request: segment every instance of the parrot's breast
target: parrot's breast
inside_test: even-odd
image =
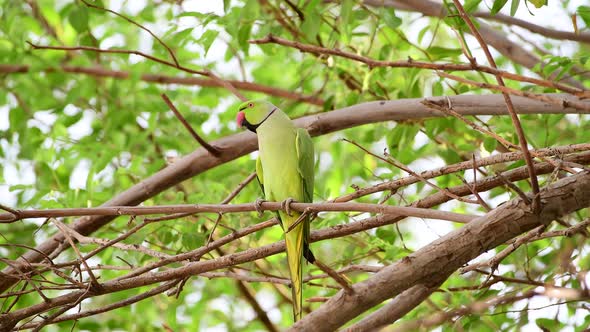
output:
[[[263,171],[263,182],[266,199],[270,200],[281,201],[291,197],[297,201],[303,201],[303,191],[301,177],[298,170],[298,158],[296,148],[296,131],[293,125],[283,130],[259,130],[258,133],[260,157]]]

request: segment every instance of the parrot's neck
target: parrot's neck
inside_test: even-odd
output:
[[[271,136],[284,134],[288,131],[295,128],[295,126],[292,121],[285,113],[278,109],[277,109],[257,128],[256,132],[259,138],[267,136]]]
[[[284,112],[277,110],[263,123],[257,128],[258,144],[261,155],[281,155],[284,149],[288,148],[295,142],[296,136],[296,127],[290,119]]]

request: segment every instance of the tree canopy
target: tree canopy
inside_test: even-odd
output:
[[[588,300],[590,173],[590,74],[590,8],[580,1],[502,0],[433,0],[141,1],[7,1],[0,1],[0,330],[116,330],[158,331],[235,330],[400,330],[487,331],[531,329],[583,331],[590,323]],[[263,196],[255,177],[257,136],[236,126],[237,105],[248,99],[268,99],[313,135],[316,156],[314,200],[313,204],[293,203],[290,208],[313,215],[311,247],[320,264],[304,265],[304,318],[293,325],[284,233],[271,212],[284,208],[279,202],[263,202],[260,216],[254,201]]]

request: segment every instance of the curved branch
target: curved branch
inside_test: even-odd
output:
[[[516,161],[522,159],[522,152],[507,152],[473,160],[469,160],[452,165],[448,165],[435,169],[422,172],[420,176],[425,179],[431,179],[445,174],[449,174],[469,169],[475,167],[477,168],[496,164]],[[388,190],[394,191],[404,186],[410,185],[422,181],[419,177],[411,175],[405,177],[380,183],[369,187],[359,189],[349,194],[344,195],[334,199],[334,202],[345,202],[375,193]],[[532,153],[539,157],[544,157],[557,155],[561,156],[572,153],[590,150],[590,143],[583,143],[560,147],[556,147],[531,150]]]
[[[417,284],[429,284],[434,279],[441,277],[447,278],[461,266],[485,252],[535,227],[548,224],[555,219],[573,212],[590,206],[590,172],[585,171],[558,181],[541,191],[541,209],[538,215],[531,212],[528,206],[519,198],[511,200],[485,215],[442,237],[403,259],[383,269],[364,281],[353,285],[354,293],[350,294],[341,291],[319,308],[292,326],[291,331],[333,331],[365,311]]]
[[[253,212],[260,210],[267,210],[274,211],[285,209],[282,202],[267,202],[258,204],[254,203],[236,204],[193,204],[146,206],[110,206],[90,208],[71,208],[36,210],[23,210],[19,211],[20,218],[36,218],[40,217],[47,218],[82,216],[108,216],[165,214],[188,213],[207,213]],[[350,211],[383,214],[389,214],[393,213],[406,216],[445,220],[463,223],[471,221],[477,216],[421,208],[362,203],[300,203],[294,202],[289,204],[291,210],[310,213],[325,212],[346,212]],[[10,213],[0,214],[0,222],[5,221],[13,222],[14,216]]]
[[[214,246],[205,246],[187,253],[180,254],[137,269],[124,276],[102,283],[100,289],[91,292],[83,291],[75,291],[52,299],[50,303],[44,302],[0,316],[0,329],[9,325],[13,325],[24,318],[44,312],[58,306],[65,305],[78,299],[82,294],[86,297],[92,297],[147,285],[163,281],[186,277],[259,259],[283,252],[285,248],[284,241],[280,241],[263,247],[255,248],[209,260],[203,261],[190,262],[181,267],[154,273],[144,273],[156,268],[174,262],[178,262],[192,258],[200,258],[204,252],[208,251]],[[342,237],[374,228],[392,224],[404,218],[394,214],[388,214],[365,219],[355,222],[335,226],[312,232],[311,237],[311,242]],[[433,207],[448,200],[447,195],[436,199],[423,199],[415,203],[416,206]],[[527,172],[526,167],[521,167],[508,172],[511,179],[524,178]],[[553,167],[545,162],[544,164],[537,164],[539,174],[550,172]],[[490,186],[484,185],[491,182],[485,179],[478,181],[478,187],[482,190],[490,190]],[[248,227],[248,229],[260,229],[274,224],[274,222],[267,222]],[[226,238],[230,239],[235,238],[236,234],[229,234]],[[588,191],[590,187],[582,187]],[[456,192],[454,188],[448,188]],[[469,190],[464,194],[470,194]],[[219,242],[225,242],[220,238]],[[503,207],[509,205],[504,203]]]
[[[256,137],[253,133],[243,132],[222,138],[210,144],[222,150],[220,157],[211,156],[204,148],[200,148],[123,192],[101,206],[127,206],[136,205],[153,196],[189,178],[254,151],[257,147]],[[421,103],[423,99],[405,99],[403,100],[368,102],[325,113],[306,116],[295,121],[298,126],[307,128],[313,136],[316,136],[360,125],[379,122],[426,118],[445,117],[444,113],[431,110]],[[429,98],[429,100],[451,101],[456,111],[463,115],[506,115],[501,95],[467,95],[449,97]],[[514,104],[518,114],[543,114],[584,113],[582,111],[566,107],[560,107],[522,98],[514,98]],[[32,263],[40,261],[45,257],[38,252],[56,256],[68,246],[60,246],[64,241],[63,235],[57,234],[36,247],[39,252],[28,251],[18,260]],[[113,216],[100,216],[98,217],[84,217],[77,220],[72,226],[75,231],[83,235],[88,235],[112,221]],[[17,281],[4,278],[0,280],[0,293],[5,291]],[[556,95],[566,100],[580,100],[574,97],[566,95]],[[8,274],[13,272],[13,268],[7,267],[2,272]],[[590,104],[589,99],[581,102]]]
[[[512,41],[505,35],[483,22],[477,21],[479,31],[486,42],[499,52],[516,63],[530,69],[534,68],[537,64],[541,63],[541,59],[534,54],[528,51],[520,45]],[[381,6],[394,7],[402,10],[419,12],[427,16],[443,18],[448,14],[446,10],[441,3],[428,0],[415,1],[413,0],[363,0],[366,4],[377,7]],[[563,80],[573,86],[584,89],[584,86],[576,80],[571,78]]]
[[[345,332],[362,331],[371,331],[379,329],[394,322],[409,312],[429,297],[432,293],[438,289],[437,285],[430,285],[418,284],[404,291],[388,303],[381,308],[365,318],[344,330]]]
[[[475,63],[439,63],[410,60],[400,60],[394,61],[382,60],[378,60],[354,53],[348,52],[338,49],[323,47],[311,44],[307,44],[282,38],[272,35],[268,35],[261,39],[252,40],[248,41],[253,44],[267,44],[272,43],[297,49],[301,52],[315,54],[325,54],[332,55],[359,62],[365,64],[371,68],[378,67],[403,68],[415,68],[448,71],[479,71],[495,75],[522,82],[532,83],[541,86],[558,89],[562,91],[574,94],[583,92],[577,88],[573,88],[555,81],[529,77],[498,69],[494,66],[486,66]]]
[[[308,96],[277,88],[244,81],[231,80],[227,80],[231,85],[240,90],[256,92],[278,97],[295,100],[315,105],[322,106],[325,101],[315,96]],[[141,74],[140,79],[145,82],[161,84],[174,84],[190,86],[215,87],[225,87],[218,80],[194,77],[181,77],[158,74]],[[112,70],[101,67],[88,67],[63,65],[58,67],[49,67],[42,70],[45,72],[63,72],[75,74],[83,74],[96,77],[106,77],[120,79],[129,79],[132,75],[128,72],[124,71]],[[31,70],[29,65],[5,64],[0,64],[0,74],[27,73]]]
[[[514,17],[498,13],[494,15],[488,12],[475,12],[473,16],[485,19],[499,22],[520,27],[543,36],[546,37],[555,39],[576,41],[590,44],[590,33],[586,32],[580,32],[578,33],[553,29],[542,26]]]

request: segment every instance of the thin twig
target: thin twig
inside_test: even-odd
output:
[[[355,292],[354,291],[349,282],[349,281],[346,280],[344,276],[340,275],[339,273],[323,263],[320,260],[316,259],[313,264],[314,264],[324,272],[334,279],[344,290],[347,294],[352,294]]]
[[[107,216],[168,214],[185,212],[198,213],[223,213],[252,212],[257,211],[257,203],[246,203],[242,204],[188,204],[153,206],[109,206],[85,208],[71,208],[36,210],[21,210],[21,218],[54,217],[71,217],[76,216],[99,215]],[[429,209],[362,203],[304,203],[294,202],[289,205],[292,210],[303,212],[308,208],[310,212],[341,212],[352,211],[385,214],[398,214],[404,216],[445,220],[462,223],[471,221],[478,216]],[[284,208],[281,202],[272,202],[264,201],[259,206],[262,210],[277,211]],[[0,221],[12,218],[12,214],[0,214]]]
[[[73,238],[72,240],[70,229],[64,224],[60,221],[56,219],[51,219],[54,223],[63,234],[67,240],[86,269],[86,271],[91,280],[91,284],[92,288],[96,290],[100,290],[101,286],[88,264],[79,250],[75,244]]]
[[[7,206],[3,205],[0,204],[0,209],[9,212],[13,217],[11,220],[3,221],[0,220],[0,223],[8,223],[21,219],[19,216],[19,211],[11,208]]]
[[[218,158],[221,154],[221,150],[213,146],[212,146],[203,139],[196,133],[192,127],[182,115],[174,105],[165,93],[162,93],[161,96],[162,98],[177,118],[189,132],[194,139],[210,153]]]
[[[508,152],[474,160],[470,160],[451,165],[447,165],[439,168],[423,172],[420,174],[423,178],[428,179],[434,178],[443,175],[462,171],[473,167],[473,162],[478,167],[488,166],[496,164],[522,160],[522,152]],[[389,190],[396,190],[404,186],[406,186],[422,181],[417,177],[412,175],[401,178],[377,184],[377,185],[359,189],[352,193],[341,196],[333,200],[333,202],[345,202],[378,192]],[[538,157],[544,157],[556,155],[562,155],[575,152],[590,150],[590,144],[584,143],[558,147],[530,150]]]
[[[89,3],[85,0],[80,0],[87,6],[96,9],[105,11],[115,15],[122,18],[128,22],[140,28],[150,34],[153,38],[157,40],[159,44],[163,46],[167,51],[173,60],[175,65],[180,68],[180,65],[174,53],[171,48],[149,29],[144,26],[125,16],[117,12],[110,9],[94,5]]]
[[[472,64],[440,63],[424,62],[413,60],[385,61],[381,60],[377,60],[354,53],[350,53],[336,48],[327,48],[319,46],[292,41],[272,35],[267,35],[265,38],[248,41],[253,44],[264,44],[273,43],[297,49],[303,52],[314,54],[326,54],[336,56],[363,63],[372,68],[380,67],[403,68],[414,68],[438,70],[453,71],[479,71],[495,75],[500,75],[508,79],[531,83],[537,85],[556,89],[573,94],[579,94],[582,90],[549,80],[528,77],[500,70],[492,67],[479,65],[473,66]]]
[[[354,141],[343,138],[342,140],[352,144],[364,151],[364,152],[385,162],[396,167],[397,167],[415,177],[429,186],[445,194],[454,199],[464,202],[468,203],[477,204],[477,202],[472,200],[468,199],[455,195],[444,188],[441,188],[435,184],[429,181],[422,176],[413,171],[407,166],[395,159],[389,155],[386,156],[387,158],[382,157],[370,151]]]
[[[497,173],[497,175],[502,181],[505,184],[511,189],[517,193],[520,198],[528,204],[532,203],[531,202],[529,198],[524,192],[513,183],[506,178],[502,173]]]

